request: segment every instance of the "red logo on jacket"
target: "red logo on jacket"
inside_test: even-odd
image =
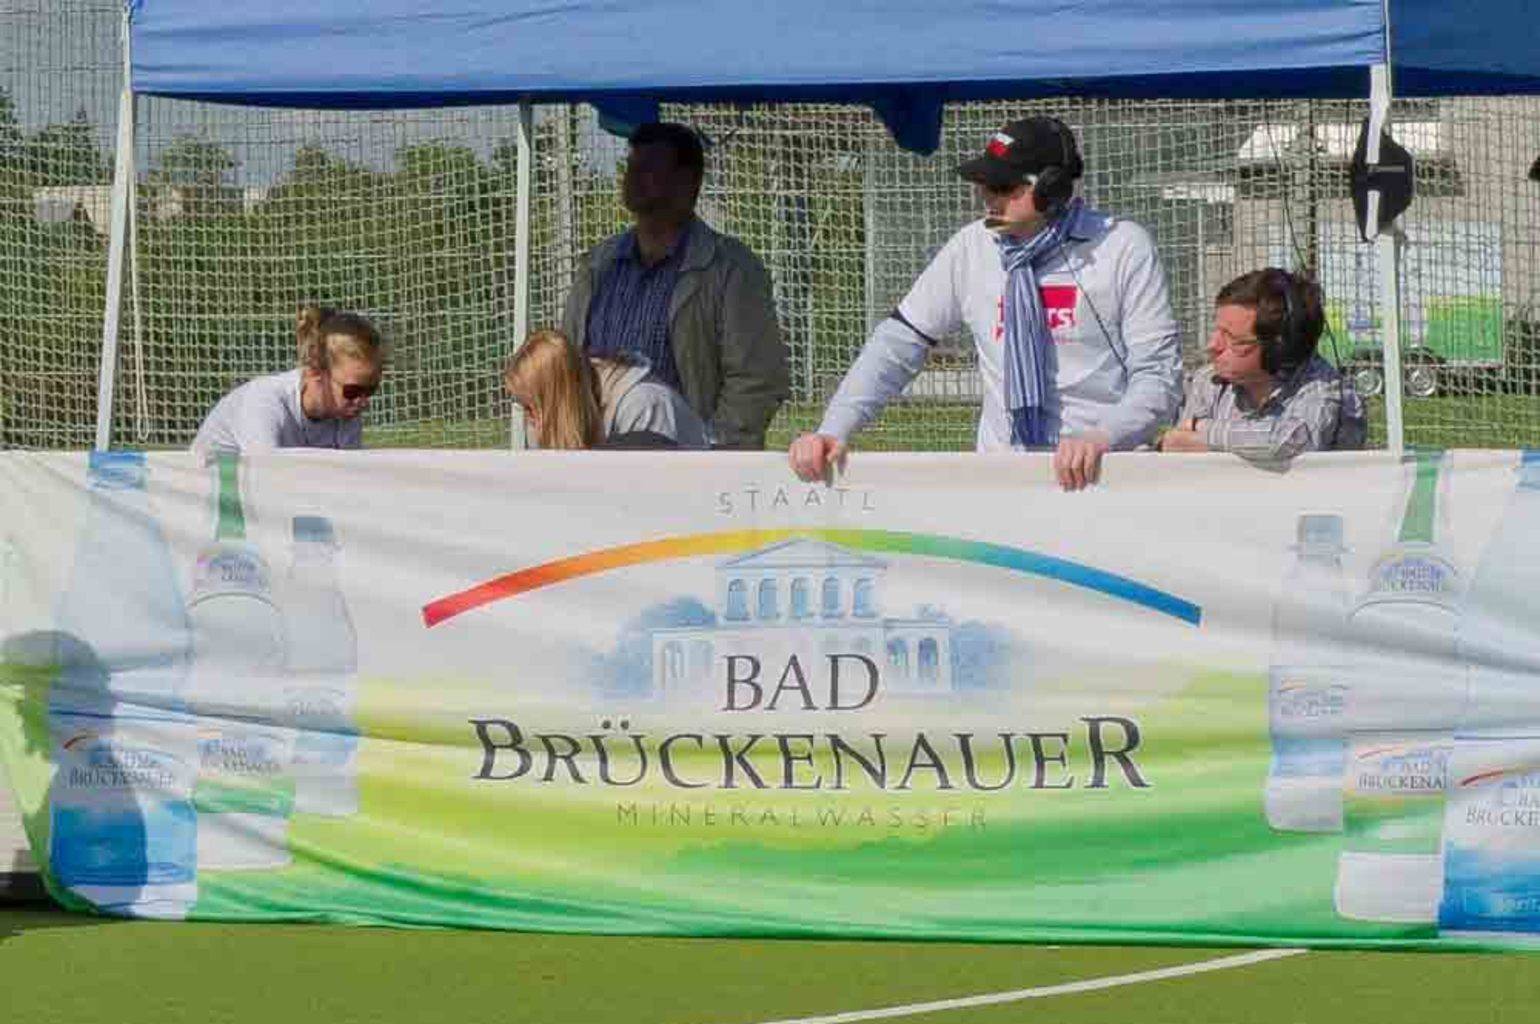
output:
[[[1075,285],[1047,285],[1040,288],[1048,328],[1058,342],[1069,339],[1060,337],[1061,333],[1072,332],[1077,325],[1076,317],[1077,289]]]
[[[1078,291],[1076,285],[1040,285],[1040,295],[1048,328],[1057,343],[1065,343],[1073,340],[1071,333],[1077,327],[1076,310]],[[1004,335],[1005,299],[1003,294],[997,302],[997,314],[993,332],[995,342],[1003,344]]]

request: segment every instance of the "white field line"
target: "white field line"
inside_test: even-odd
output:
[[[830,1015],[768,1021],[761,1024],[843,1024],[908,1016],[1080,993],[1225,970],[1303,954],[1308,951],[1299,947],[1262,950],[1134,973],[1097,978],[1046,986],[865,1010],[849,1011]]]

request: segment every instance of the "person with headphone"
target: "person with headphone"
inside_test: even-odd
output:
[[[1158,445],[1163,452],[1227,451],[1258,461],[1285,461],[1306,450],[1362,448],[1367,433],[1364,404],[1348,380],[1316,352],[1325,321],[1321,291],[1313,281],[1277,268],[1266,268],[1241,275],[1224,286],[1217,295],[1214,328],[1207,346],[1210,363],[1190,375],[1177,427],[1163,434]]]
[[[1181,399],[1181,360],[1178,327],[1171,310],[1165,277],[1149,232],[1134,222],[1091,209],[1075,191],[1085,168],[1073,132],[1058,118],[1035,117],[1012,122],[990,137],[983,153],[956,168],[961,177],[975,184],[987,214],[957,231],[928,265],[892,314],[877,325],[826,409],[819,428],[794,440],[788,453],[792,469],[804,480],[819,480],[844,459],[848,442],[914,379],[939,341],[967,324],[977,349],[982,396],[976,443],[977,451],[1052,450],[1054,472],[1062,488],[1075,491],[1098,481],[1104,453],[1153,443],[1157,430],[1172,420]]]

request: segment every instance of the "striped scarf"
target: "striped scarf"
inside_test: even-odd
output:
[[[1037,267],[1055,253],[1063,244],[1084,203],[1078,196],[1051,222],[1026,241],[1007,235],[997,236],[1002,265],[1008,276],[1005,292],[1005,403],[1010,415],[1012,445],[1043,448],[1058,440],[1049,429],[1046,404],[1051,385],[1049,357],[1052,342],[1037,278]]]

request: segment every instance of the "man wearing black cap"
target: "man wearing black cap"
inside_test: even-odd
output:
[[[1065,490],[1077,490],[1097,481],[1104,452],[1147,445],[1174,414],[1181,400],[1181,364],[1178,329],[1170,308],[1165,280],[1151,237],[1140,225],[1090,209],[1074,192],[1084,167],[1072,132],[1056,118],[1038,117],[1012,122],[990,137],[983,153],[959,166],[959,174],[976,185],[987,215],[958,230],[926,268],[894,312],[876,327],[828,406],[818,431],[794,440],[789,453],[792,468],[805,480],[821,479],[843,458],[848,441],[917,375],[937,341],[967,324],[976,344],[983,396],[977,435],[977,450],[1052,449],[1055,475]]]

